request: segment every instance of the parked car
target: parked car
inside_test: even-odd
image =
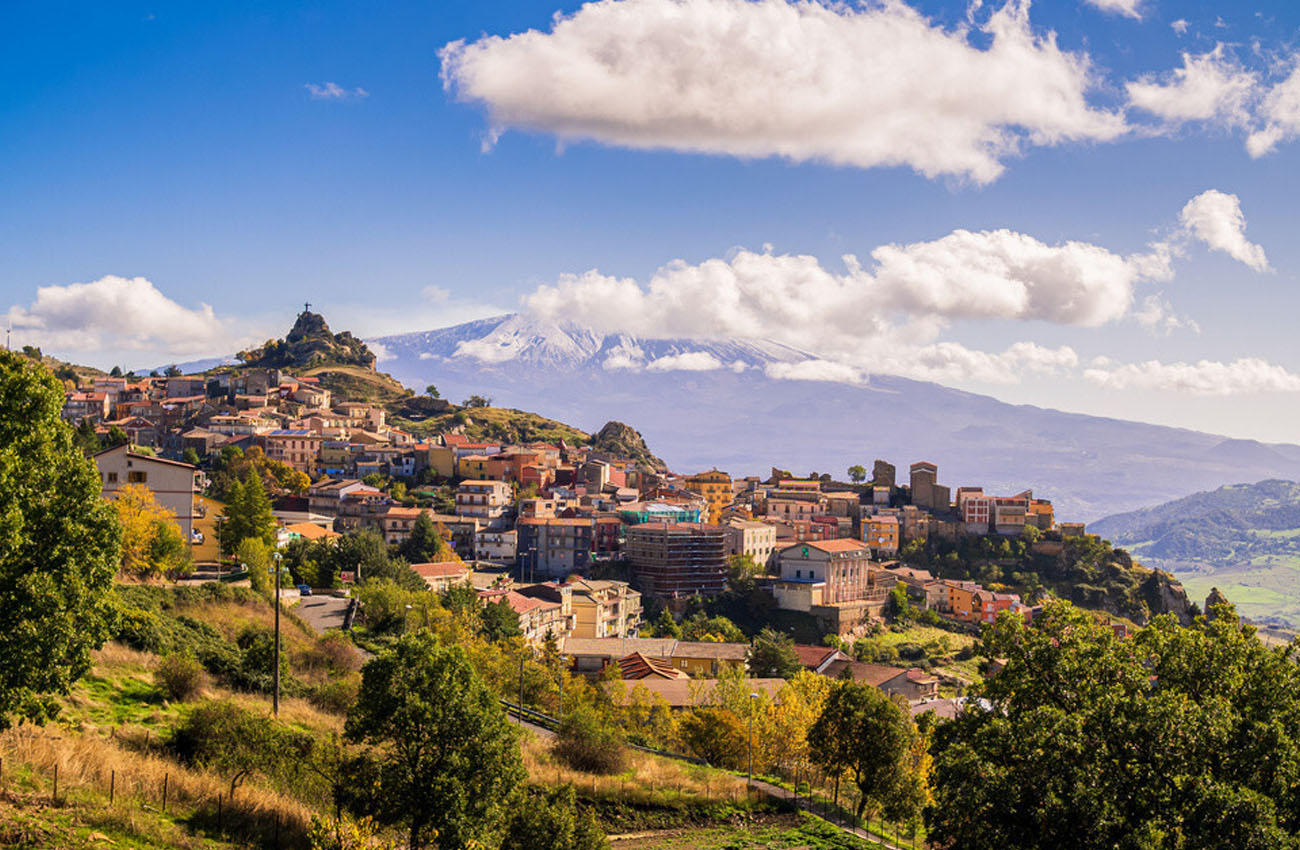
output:
[[[305,584],[301,584],[296,587],[302,597],[312,596],[312,591],[311,587]]]

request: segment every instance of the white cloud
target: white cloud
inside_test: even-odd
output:
[[[1184,53],[1182,67],[1162,75],[1149,75],[1126,84],[1130,105],[1151,113],[1171,124],[1193,121],[1212,121],[1231,126],[1244,126],[1250,121],[1250,106],[1259,78],[1226,55],[1224,44],[1219,44],[1211,51],[1198,55]]]
[[[1260,272],[1268,271],[1269,265],[1264,248],[1247,240],[1245,236],[1246,222],[1237,196],[1216,190],[1207,190],[1189,201],[1181,211],[1180,220],[1189,233],[1206,244],[1210,248],[1224,253]]]
[[[1172,312],[1172,306],[1167,299],[1157,295],[1149,295],[1144,297],[1140,308],[1133,311],[1133,318],[1140,325],[1152,332],[1167,335],[1178,329],[1186,329],[1196,333],[1200,332],[1200,324],[1189,318],[1176,315]]]
[[[424,286],[420,294],[426,299],[438,303],[443,303],[448,301],[451,296],[450,290],[440,286],[434,285]]]
[[[881,361],[884,367],[880,371],[926,380],[944,382],[971,381],[992,384],[1015,384],[1025,375],[1054,375],[1076,368],[1079,356],[1070,347],[1048,348],[1032,342],[1018,342],[1000,353],[973,350],[954,342],[941,342],[932,345],[901,351]]]
[[[711,371],[724,368],[724,364],[719,359],[709,352],[693,351],[661,357],[649,362],[645,367],[646,371],[653,372],[684,371]]]
[[[359,100],[369,97],[369,92],[363,88],[359,87],[348,89],[341,86],[331,81],[323,84],[307,83],[305,87],[313,100],[333,100],[337,101],[348,100]]]
[[[509,127],[547,132],[564,140],[583,139],[638,149],[667,149],[751,158],[772,156],[860,167],[907,166],[927,176],[953,175],[987,183],[1003,172],[1003,161],[1027,147],[1115,139],[1127,130],[1121,114],[1091,105],[1087,96],[1097,82],[1088,54],[1062,51],[1052,33],[1035,33],[1029,22],[1029,0],[1010,0],[981,22],[945,30],[899,0],[853,6],[798,0],[595,0],[566,16],[558,14],[549,32],[536,31],[450,43],[440,52],[444,85],[460,99],[485,105],[494,138]]]
[[[767,377],[780,380],[823,381],[845,383],[865,383],[866,379],[860,370],[847,364],[828,360],[815,359],[796,362],[775,362],[767,365],[764,370]]]
[[[375,341],[370,341],[366,343],[368,347],[375,355],[377,363],[381,363],[395,358],[396,357],[387,346]]]
[[[569,319],[604,333],[625,332],[648,338],[763,338],[805,348],[814,342],[823,352],[855,352],[865,339],[931,341],[946,322],[959,319],[1037,320],[1090,327],[1124,318],[1133,303],[1135,285],[1168,268],[1145,254],[1124,258],[1098,246],[1075,242],[1051,246],[1022,234],[1001,230],[985,232],[957,231],[936,241],[884,246],[872,252],[874,267],[866,270],[854,256],[845,257],[846,272],[832,272],[811,256],[736,251],[729,259],[713,258],[694,265],[676,260],[657,271],[644,287],[634,280],[607,276],[595,271],[561,277],[557,284],[541,286],[523,302],[530,313],[552,320]]]
[[[1084,0],[1090,5],[1107,13],[1118,14],[1138,20],[1142,20],[1142,8],[1144,4],[1143,0]]]
[[[1191,24],[1185,19],[1180,18],[1173,21],[1170,25],[1177,35],[1181,36],[1186,34]]]
[[[248,340],[232,334],[209,305],[200,304],[198,309],[187,308],[168,298],[147,279],[106,276],[92,282],[38,287],[36,299],[29,307],[12,306],[6,316],[14,328],[46,349],[78,352],[119,351],[148,351],[163,355],[190,355],[229,352]]]
[[[1247,151],[1253,157],[1259,157],[1271,152],[1280,143],[1300,136],[1300,56],[1295,59],[1295,66],[1289,76],[1272,87],[1264,97],[1257,113],[1264,126],[1251,134],[1247,140]]]
[[[1103,359],[1084,372],[1085,379],[1105,388],[1169,391],[1209,396],[1223,396],[1270,392],[1300,392],[1300,376],[1278,365],[1256,358],[1241,358],[1228,363],[1216,361],[1202,360],[1195,363],[1150,361],[1116,366]]]

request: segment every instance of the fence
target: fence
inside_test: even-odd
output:
[[[150,825],[152,832],[172,830],[172,820],[181,820],[196,833],[258,847],[288,850],[305,847],[310,811],[298,801],[261,789],[243,789],[232,801],[226,779],[178,766],[157,754],[158,743],[147,737],[118,737],[114,743],[94,735],[62,737],[41,728],[15,727],[0,736],[0,793],[15,804],[28,803],[61,807],[72,805],[98,811],[100,818],[111,811],[136,824],[137,812],[168,816]]]

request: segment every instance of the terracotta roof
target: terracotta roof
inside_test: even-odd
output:
[[[468,566],[462,562],[454,561],[446,561],[415,564],[411,564],[410,568],[424,579],[464,576],[469,574],[470,570]]]
[[[831,647],[808,645],[795,645],[795,652],[801,666],[815,671],[840,651]]]
[[[306,522],[286,526],[285,530],[308,540],[331,539],[341,537],[342,535],[314,523]]]
[[[610,682],[605,686],[616,701],[624,700],[638,688],[643,688],[653,696],[662,697],[672,708],[684,708],[710,704],[719,681],[712,679],[643,679],[634,683]],[[783,679],[748,679],[744,681],[745,691],[765,693],[774,700],[787,681]]]
[[[688,673],[672,667],[671,662],[666,659],[645,656],[638,652],[634,652],[618,660],[622,679],[627,680],[656,679],[671,680],[680,679],[689,679]]]
[[[846,665],[852,679],[857,682],[879,687],[901,676],[905,675],[908,671],[902,668],[879,665],[855,661]]]
[[[612,659],[623,657],[634,652],[638,652],[657,657],[671,657],[675,639],[639,638],[578,638],[568,637],[561,642],[560,652],[565,655],[605,656]]]
[[[862,542],[849,538],[839,538],[828,540],[809,540],[794,546],[809,546],[831,554],[844,552],[865,551],[867,547]],[[788,551],[792,546],[782,550],[782,552]]]

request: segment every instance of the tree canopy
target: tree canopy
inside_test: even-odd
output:
[[[801,669],[792,637],[765,627],[755,639],[748,653],[748,668],[751,676],[758,678],[790,678]]]
[[[63,693],[90,668],[90,650],[100,647],[111,633],[116,614],[111,595],[112,581],[120,562],[120,529],[114,509],[101,498],[101,482],[95,465],[74,444],[73,429],[59,419],[65,393],[61,384],[41,366],[11,352],[0,352],[0,623],[0,729],[21,718],[41,722],[53,716],[57,709],[49,694]]]
[[[234,553],[245,539],[255,538],[261,540],[268,546],[275,546],[277,524],[261,477],[250,470],[242,480],[236,480],[227,491],[227,500],[218,534],[222,551]]]
[[[140,578],[156,578],[162,576],[174,576],[188,571],[191,564],[188,549],[172,512],[157,503],[152,492],[146,486],[139,484],[128,484],[118,490],[114,504],[122,529],[122,572]]]
[[[430,633],[424,630],[404,636],[364,667],[358,700],[346,721],[346,736],[353,741],[371,746],[373,756],[359,772],[373,780],[373,803],[380,820],[406,826],[411,850],[415,850],[435,836],[439,849],[465,848],[493,833],[503,819],[509,797],[525,778],[515,732],[486,684],[472,668],[461,646],[441,647]]]
[[[1180,628],[1169,615],[1160,617],[1128,639],[1119,639],[1107,625],[1065,603],[1051,603],[1032,625],[1004,616],[985,636],[984,653],[1006,660],[1002,669],[972,694],[988,701],[986,710],[969,710],[936,731],[935,798],[930,836],[941,846],[1067,850],[1101,847],[1136,848],[1294,848],[1300,825],[1300,668],[1296,666],[1297,646],[1266,648],[1227,606],[1217,608],[1213,622],[1199,617],[1191,628]]]

